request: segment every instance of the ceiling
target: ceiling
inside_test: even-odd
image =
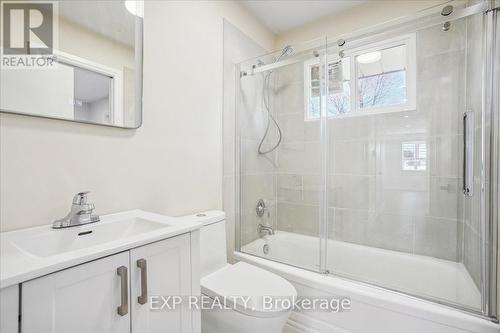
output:
[[[344,0],[297,0],[293,1],[287,0],[269,0],[265,1],[259,0],[241,0],[242,4],[250,10],[265,25],[276,34],[282,33],[291,29],[296,28],[322,17],[331,15],[359,5],[367,1],[365,0],[352,0],[348,1]]]

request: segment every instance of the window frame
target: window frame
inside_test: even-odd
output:
[[[350,58],[350,78],[349,82],[350,88],[350,111],[344,114],[330,115],[327,114],[327,118],[341,118],[361,116],[378,114],[396,112],[411,111],[416,109],[416,35],[413,33],[382,41],[368,44],[361,47],[343,51],[343,58]],[[402,45],[406,46],[406,103],[394,105],[365,108],[359,108],[358,70],[356,57],[363,54]],[[305,121],[315,121],[321,118],[311,116],[311,77],[310,73],[313,66],[320,64],[320,59],[315,58],[304,62],[304,117]],[[340,61],[341,57],[337,54],[332,54],[327,57],[328,64]],[[320,105],[327,105],[326,96],[320,96]]]

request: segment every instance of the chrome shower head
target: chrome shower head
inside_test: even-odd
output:
[[[292,54],[293,54],[294,50],[292,46],[290,45],[288,45],[284,47],[282,53],[283,55],[288,56]]]
[[[288,45],[283,48],[281,53],[275,61],[279,61],[280,59],[284,57],[289,56],[292,54],[293,54],[294,50],[292,46]]]

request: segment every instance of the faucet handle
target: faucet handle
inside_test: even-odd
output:
[[[73,204],[78,205],[82,205],[87,203],[87,194],[91,192],[89,191],[84,191],[77,193],[73,198]]]

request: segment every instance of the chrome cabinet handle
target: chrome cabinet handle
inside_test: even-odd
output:
[[[474,121],[474,114],[472,111],[464,112],[463,119],[463,147],[464,151],[463,158],[463,193],[467,196],[473,196],[473,189],[474,173],[473,169],[474,163],[474,134],[475,130]]]
[[[138,303],[142,305],[142,304],[146,304],[148,299],[147,274],[147,261],[144,259],[140,259],[138,260],[137,261],[137,267],[139,267],[141,272],[141,294],[138,298]]]
[[[117,309],[118,314],[122,316],[124,316],[129,313],[128,312],[128,271],[127,267],[123,266],[121,266],[117,268],[117,274],[120,278],[121,284],[121,304]]]

